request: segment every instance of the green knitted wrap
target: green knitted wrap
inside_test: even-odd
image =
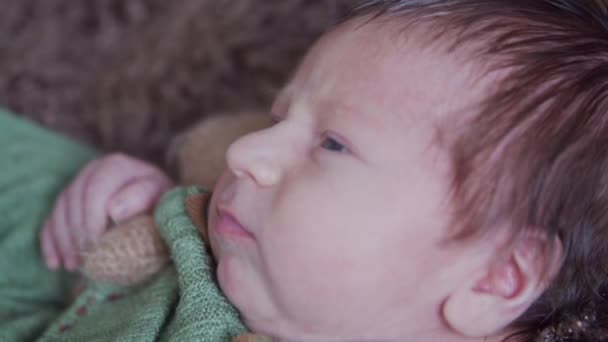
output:
[[[51,210],[54,200],[58,193],[87,161],[96,156],[93,151],[0,110],[0,309],[0,341],[30,341],[41,334],[52,321],[58,316],[68,303],[71,278],[64,273],[48,271],[39,254],[38,234],[41,223]]]
[[[75,301],[68,303],[68,292],[71,279],[67,274],[48,272],[40,258],[37,239],[40,223],[49,212],[56,194],[95,153],[60,137],[4,114],[0,113],[0,160],[9,161],[0,175],[0,293],[0,341],[40,340],[45,341],[226,341],[235,336],[247,332],[237,312],[222,294],[214,280],[213,264],[197,230],[188,216],[184,203],[185,198],[204,191],[197,188],[178,188],[166,194],[160,201],[155,213],[156,223],[170,250],[173,262],[146,284],[137,288],[127,289],[92,283]]]

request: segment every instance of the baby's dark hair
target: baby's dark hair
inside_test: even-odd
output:
[[[370,21],[402,22],[405,26],[423,24],[429,27],[429,39],[448,41],[449,51],[465,46],[475,45],[472,58],[487,66],[488,72],[499,71],[506,75],[498,80],[497,85],[448,148],[452,159],[455,214],[459,229],[454,236],[460,239],[487,233],[496,227],[513,226],[515,237],[532,229],[542,229],[549,238],[560,238],[565,256],[561,269],[545,292],[512,326],[518,332],[512,336],[516,340],[549,342],[570,341],[608,341],[608,3],[600,0],[376,0],[365,2],[350,18],[369,17]]]

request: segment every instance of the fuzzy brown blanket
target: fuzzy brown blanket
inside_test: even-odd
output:
[[[83,1],[62,0],[0,0],[0,104],[43,125],[106,151],[121,150],[161,164],[166,145],[173,136],[190,124],[208,115],[224,112],[265,108],[308,47],[321,32],[334,23],[359,1],[353,0],[92,0]]]

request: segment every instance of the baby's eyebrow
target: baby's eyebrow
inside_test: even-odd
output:
[[[383,115],[379,109],[375,110],[366,108],[362,108],[362,106],[351,101],[346,101],[333,98],[318,99],[308,97],[305,101],[311,110],[311,116],[330,113],[337,115],[340,120],[345,119],[352,123],[360,129],[380,131],[385,128],[382,122]],[[300,98],[296,95],[297,87],[293,84],[289,84],[283,88],[275,98],[271,108],[271,116],[279,118],[284,118],[290,110],[294,101]]]
[[[347,103],[339,101],[329,100],[331,101],[325,101],[320,104],[322,110],[328,111],[338,115],[341,118],[345,118],[352,122],[356,123],[356,126],[361,126],[360,128],[368,130],[370,129],[377,130],[381,130],[384,126],[382,123],[382,118],[384,114],[379,113],[378,111],[374,112],[374,111],[352,103]]]

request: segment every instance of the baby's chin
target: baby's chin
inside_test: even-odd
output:
[[[235,255],[229,255],[225,256],[221,256],[217,266],[216,274],[219,287],[228,300],[236,309],[239,313],[244,324],[250,332],[271,337],[276,338],[280,341],[292,340],[284,337],[289,335],[284,334],[286,324],[270,301],[264,291],[259,287],[255,287],[255,276],[251,274],[244,274],[243,266]]]

